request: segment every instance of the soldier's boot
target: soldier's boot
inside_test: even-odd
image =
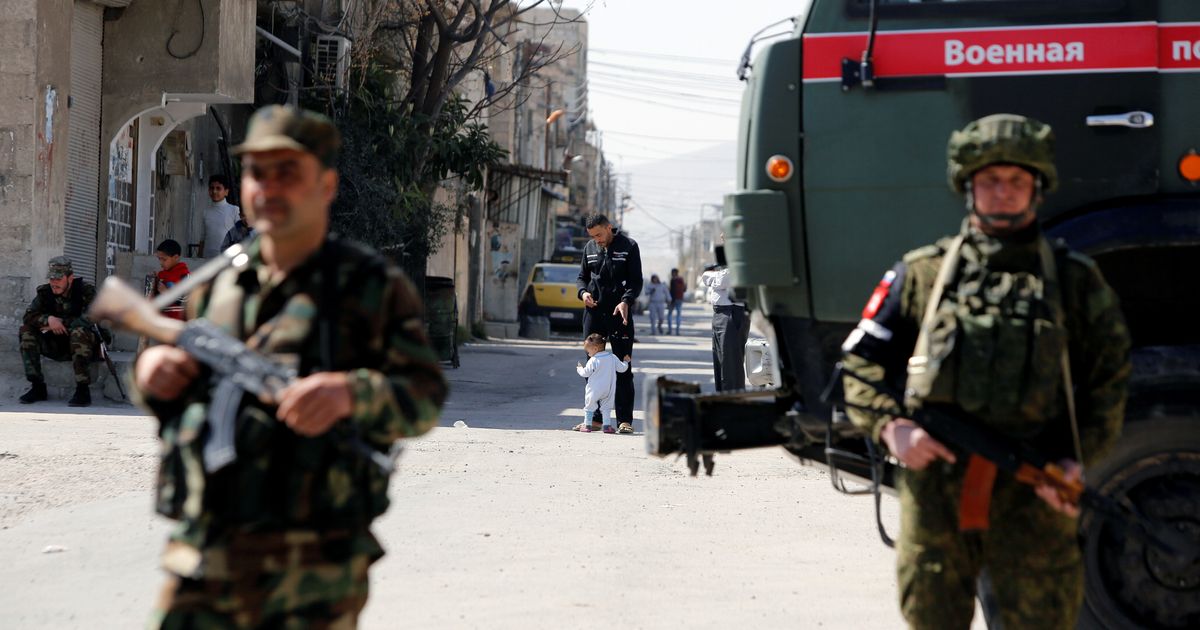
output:
[[[19,397],[20,404],[30,404],[48,399],[47,389],[44,381],[31,381],[31,388],[25,393]]]
[[[74,394],[68,401],[68,405],[72,407],[83,407],[90,406],[91,402],[91,398],[89,386],[87,383],[77,383],[76,389]]]

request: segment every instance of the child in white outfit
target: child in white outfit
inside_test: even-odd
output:
[[[585,389],[584,421],[575,426],[574,430],[582,432],[591,432],[602,428],[588,422],[597,408],[601,410],[603,419],[608,419],[614,407],[616,386],[616,373],[628,371],[630,357],[626,356],[624,361],[618,359],[610,352],[605,349],[606,345],[604,337],[598,334],[591,334],[585,339],[584,346],[585,350],[590,357],[586,365],[577,364],[577,374],[588,379]],[[602,429],[604,433],[615,433],[612,424],[603,424]]]

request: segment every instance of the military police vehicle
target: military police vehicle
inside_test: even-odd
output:
[[[772,40],[748,66],[740,133],[737,189],[724,206],[725,255],[741,298],[747,301],[776,354],[777,389],[702,397],[696,387],[661,379],[647,403],[647,448],[657,455],[686,451],[693,472],[715,452],[779,444],[806,460],[828,464],[837,488],[849,477],[890,484],[891,466],[875,466],[862,438],[852,434],[820,395],[879,275],[905,252],[957,231],[964,216],[963,201],[946,186],[947,137],[973,119],[999,112],[1022,114],[1050,124],[1055,131],[1060,187],[1038,210],[1046,232],[1094,258],[1119,296],[1135,346],[1126,425],[1117,450],[1100,466],[1087,471],[1090,485],[1160,524],[1200,542],[1200,163],[1200,1],[1185,0],[812,0],[791,37]],[[1086,514],[1080,522],[1088,570],[1084,627],[1200,627],[1200,564],[1195,557],[1171,557],[1109,521]]]

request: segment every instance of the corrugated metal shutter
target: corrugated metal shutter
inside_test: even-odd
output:
[[[98,245],[98,223],[102,67],[103,7],[80,0],[75,0],[72,21],[70,67],[71,81],[68,103],[68,184],[66,196],[65,233],[65,252],[72,260],[75,273],[95,282]]]

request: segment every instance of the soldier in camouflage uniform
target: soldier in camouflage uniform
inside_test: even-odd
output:
[[[76,381],[76,391],[67,403],[72,407],[90,406],[90,365],[98,342],[93,325],[84,315],[97,293],[94,286],[73,275],[71,260],[64,255],[51,259],[47,277],[49,282],[38,287],[36,295],[26,310],[19,330],[20,350],[26,376],[32,387],[18,399],[23,405],[46,400],[48,394],[41,367],[41,355],[56,361],[71,361]]]
[[[435,425],[447,389],[437,359],[424,336],[420,301],[407,277],[373,251],[328,235],[329,209],[337,189],[336,157],[340,141],[333,123],[318,114],[277,106],[262,109],[253,116],[245,143],[236,148],[243,160],[242,199],[258,236],[247,242],[248,267],[227,269],[189,298],[190,316],[208,319],[255,350],[297,367],[301,377],[270,403],[244,395],[237,406],[236,460],[217,471],[206,470],[202,454],[214,386],[194,359],[176,347],[156,346],[143,353],[134,368],[138,397],[160,420],[164,446],[158,482],[157,510],[179,522],[162,557],[169,576],[154,623],[165,628],[354,627],[368,596],[368,567],[384,554],[368,525],[388,508],[388,475],[366,458],[344,446],[352,436],[385,454],[398,438],[422,434]]]
[[[909,253],[886,274],[864,310],[862,321],[845,343],[845,367],[869,379],[886,381],[907,398],[895,402],[854,378],[845,378],[847,403],[881,409],[939,407],[1031,444],[1060,463],[1073,480],[1107,452],[1120,432],[1126,395],[1130,339],[1114,294],[1091,259],[1046,241],[1036,220],[1037,204],[1057,183],[1051,128],[1022,116],[999,114],[976,120],[951,136],[948,148],[950,185],[965,196],[969,214],[959,235]],[[968,628],[978,585],[989,583],[1003,628],[1073,628],[1083,597],[1082,561],[1076,541],[1078,507],[1062,502],[1050,488],[1024,485],[979,458],[958,457],[909,419],[850,409],[851,420],[902,463],[897,482],[903,515],[897,547],[898,581],[902,613],[913,628]]]

